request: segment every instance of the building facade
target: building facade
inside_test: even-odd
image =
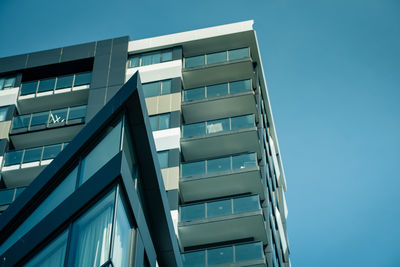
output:
[[[94,265],[133,266],[230,266],[290,266],[286,226],[287,210],[285,198],[286,184],[256,36],[252,21],[238,23],[133,41],[124,37],[0,59],[0,152],[2,156],[0,209],[5,211],[0,217],[0,255],[10,260],[2,263],[28,264],[54,243],[65,244],[65,265],[70,266],[89,259],[79,257],[77,228],[81,220],[99,205],[113,207],[110,212],[115,218],[110,234],[108,247],[102,243],[110,252]],[[132,180],[117,174],[108,182],[115,186],[104,194],[105,187],[93,193],[91,200],[71,210],[72,219],[66,219],[40,237],[35,237],[34,228],[21,230],[25,223],[51,194],[51,189],[43,189],[46,183],[55,183],[49,187],[56,190],[61,178],[54,178],[57,171],[71,168],[67,162],[73,161],[78,168],[76,193],[83,187],[82,177],[93,183],[102,177],[102,168],[94,168],[90,175],[85,175],[86,158],[91,154],[82,140],[86,138],[88,144],[97,144],[99,138],[112,130],[93,130],[111,126],[110,121],[131,133],[118,136],[131,136],[125,144],[135,152],[126,153],[123,147],[98,165],[107,167],[121,153],[118,170]],[[125,226],[133,236],[126,243],[127,256],[122,257],[112,249],[118,236],[118,217],[118,211],[126,209],[130,215],[125,217]],[[27,253],[18,257],[13,254],[31,234],[37,244],[26,248]],[[143,102],[143,109],[135,109],[127,94],[135,91],[136,106]],[[152,134],[136,136],[135,132],[147,127]],[[42,222],[51,219],[51,213],[39,218],[44,220],[35,227],[46,227]],[[144,118],[140,124],[126,118],[136,116]],[[141,149],[141,139],[149,140],[146,149]],[[146,182],[144,178],[149,171],[153,178]],[[124,181],[134,180],[132,190]],[[120,168],[127,160],[127,172]],[[140,209],[135,211],[135,201],[139,203]],[[86,215],[77,210],[89,209]],[[54,211],[68,201],[67,197]],[[100,200],[99,204],[91,204],[94,199]],[[95,151],[97,146],[87,145]]]

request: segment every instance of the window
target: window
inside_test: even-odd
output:
[[[172,60],[172,49],[167,49],[169,50],[166,50],[155,52],[137,55],[131,56],[128,60],[128,68],[132,68],[136,67],[143,66],[160,63],[170,61]]]
[[[1,107],[0,110],[0,122],[5,121],[7,119],[7,115],[8,107]]]
[[[198,67],[206,65],[217,64],[225,62],[230,61],[238,60],[251,57],[250,56],[250,51],[248,47],[244,48],[236,49],[231,50],[208,54],[185,58],[185,68],[189,68]]]
[[[151,127],[153,131],[168,129],[170,126],[170,113],[166,113],[164,114],[157,115],[151,116],[149,116]]]
[[[168,94],[172,93],[171,92],[171,79],[167,79],[169,80],[158,81],[156,82],[146,83],[142,85],[143,89],[144,95],[146,98],[149,97],[158,96]]]
[[[14,77],[2,77],[4,78],[0,78],[0,90],[2,90],[12,88],[14,87],[16,78]]]
[[[167,150],[168,151],[163,151],[157,152],[159,162],[160,166],[160,168],[168,168],[169,151]]]

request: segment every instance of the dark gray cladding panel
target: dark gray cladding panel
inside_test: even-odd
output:
[[[61,53],[62,49],[58,48],[59,49],[54,49],[37,52],[29,54],[29,55],[26,67],[28,68],[46,65],[55,64],[60,62]]]
[[[93,57],[95,52],[96,47],[96,43],[94,42],[90,42],[92,43],[89,43],[77,45],[66,47],[63,48],[60,62],[62,62],[70,61]]]
[[[4,73],[21,69],[25,68],[27,60],[28,54],[23,54],[25,55],[20,55],[2,58],[0,58],[0,73]]]
[[[173,150],[169,150],[168,159],[168,167],[174,167],[179,166],[179,158],[180,156],[179,149],[171,149]]]
[[[89,93],[89,97],[88,101],[86,117],[86,121],[90,121],[99,110],[103,107],[105,103],[106,87],[102,87],[104,88],[91,89]]]
[[[181,78],[177,77],[178,78],[173,78],[171,82],[172,83],[171,86],[171,93],[174,93],[181,92],[182,85],[181,80]]]
[[[99,55],[96,55],[94,61],[93,69],[92,74],[92,81],[91,88],[93,88],[106,87],[107,85],[109,68],[110,54],[103,54]]]
[[[117,86],[111,86],[107,88],[107,90],[106,95],[107,93],[106,102],[107,102],[116,94],[121,87],[121,85]]]
[[[180,120],[181,116],[180,111],[173,111],[172,113],[171,111],[170,122],[170,126],[171,128],[180,127]]]
[[[170,210],[177,210],[178,208],[178,190],[176,189],[172,190],[167,191],[167,195],[169,204]]]
[[[129,41],[128,37],[122,37],[113,40],[112,52],[111,57],[110,71],[108,83],[108,86],[114,86],[123,84],[125,80],[125,74],[127,58],[128,42]]]
[[[8,141],[7,139],[0,139],[0,155],[3,156],[6,150],[7,145]]]
[[[95,56],[102,55],[110,55],[110,54],[112,47],[112,39],[107,40],[99,41],[98,41],[96,45],[96,51]]]

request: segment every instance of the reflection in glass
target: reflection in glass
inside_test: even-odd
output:
[[[207,160],[207,173],[220,172],[230,170],[230,157],[225,157],[227,158],[221,158],[209,160]]]
[[[139,56],[133,56],[135,57],[131,57],[129,60],[129,66],[128,66],[129,68],[138,67],[139,65]]]
[[[114,267],[124,267],[128,266],[130,248],[131,228],[128,217],[126,211],[125,204],[119,193],[118,199],[116,215],[116,221],[114,238],[113,247],[112,259]]]
[[[205,65],[205,56],[203,55],[199,56],[185,58],[185,67],[188,68],[194,67],[201,66]]]
[[[166,50],[168,51],[163,51],[162,54],[162,61],[164,62],[173,60],[172,59],[172,50]]]
[[[241,59],[250,57],[249,56],[249,48],[242,48],[240,49],[230,50],[228,51],[228,55],[229,61]]]
[[[240,81],[232,82],[230,84],[230,94],[233,94],[243,92],[252,90],[251,89],[251,81],[249,80],[244,80]]]
[[[208,264],[209,266],[216,265],[231,263],[233,262],[233,248],[234,247],[230,246],[228,247],[224,247],[212,249],[209,249],[207,252]]]
[[[249,115],[236,117],[231,118],[231,128],[232,130],[245,128],[249,128],[255,126],[254,117],[254,115],[253,114]]]
[[[227,61],[227,55],[226,51],[222,51],[224,52],[213,53],[211,54],[207,54],[207,64],[212,64],[219,63]]]
[[[252,153],[250,154],[245,154],[234,156],[232,156],[232,169],[240,169],[257,166],[256,153]]]
[[[207,203],[207,218],[226,215],[232,214],[232,207],[231,200],[229,199],[225,200],[224,200],[212,202]]]
[[[40,161],[43,147],[39,147],[37,148],[26,149],[24,155],[23,159],[23,163],[33,162],[36,161]]]
[[[49,124],[53,124],[65,122],[67,118],[67,109],[59,109],[61,110],[56,110],[50,111]]]
[[[228,131],[229,129],[229,119],[222,119],[220,120],[215,120],[207,122],[207,134],[215,133],[223,131]]]
[[[209,86],[207,88],[207,96],[208,98],[220,96],[227,95],[228,93],[228,84],[226,83],[222,84],[220,84]]]
[[[181,206],[180,211],[181,221],[188,221],[200,219],[205,218],[205,204],[203,203],[199,204],[197,204],[186,206]]]

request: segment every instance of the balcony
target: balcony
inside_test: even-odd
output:
[[[260,148],[254,114],[197,123],[184,125],[182,126],[181,150],[185,161],[195,161],[195,160],[218,157],[246,152],[257,152],[260,156]]]
[[[248,193],[258,194],[262,200],[264,199],[263,186],[261,181],[260,170],[258,166],[256,153],[244,154],[215,159],[196,162],[185,163],[181,165],[181,176],[179,184],[180,192],[182,198],[184,202],[196,201],[204,199],[208,199]]]
[[[24,115],[14,117],[11,128],[10,137],[13,144],[16,148],[22,148],[46,144],[56,143],[64,141],[70,141],[81,129],[85,121],[86,111],[86,106],[78,106],[76,107],[72,107]]]
[[[265,256],[263,252],[263,246],[262,242],[251,242],[253,243],[236,244],[236,245],[213,248],[208,249],[189,252],[182,254],[182,261],[184,267],[194,267],[224,266],[237,267],[242,266],[263,267],[267,267]]]
[[[262,210],[260,206],[260,201],[258,195],[251,195],[253,196],[238,197],[230,199],[226,199],[195,204],[185,205],[180,207],[180,221],[178,224],[178,230],[181,243],[183,247],[188,247],[220,242],[224,242],[238,239],[251,238],[267,243],[267,234]]]
[[[249,79],[253,74],[253,70],[252,61],[249,48],[240,48],[221,52],[184,58],[184,68],[182,71],[184,88],[195,87],[201,85],[206,80],[211,84],[219,83],[228,80]]]
[[[25,188],[26,187],[19,187],[21,188],[16,188],[0,190],[0,214],[14,201]]]
[[[22,150],[10,151],[5,154],[4,159],[4,163],[2,168],[1,173],[3,180],[7,187],[16,187],[25,186],[29,185],[32,180],[65,148],[68,143],[62,143],[60,144],[31,148]]]
[[[184,119],[186,123],[192,123],[207,120],[211,120],[231,116],[236,116],[246,114],[256,113],[256,105],[251,83],[250,79],[220,84],[185,90],[183,92],[182,106],[181,106]]]
[[[83,73],[80,73],[46,79],[22,83],[19,96],[18,97],[18,109],[20,113],[31,113],[38,110],[44,110],[50,107],[55,108],[63,107],[73,105],[83,105],[87,103],[88,98],[91,79],[91,72],[87,72]]]

